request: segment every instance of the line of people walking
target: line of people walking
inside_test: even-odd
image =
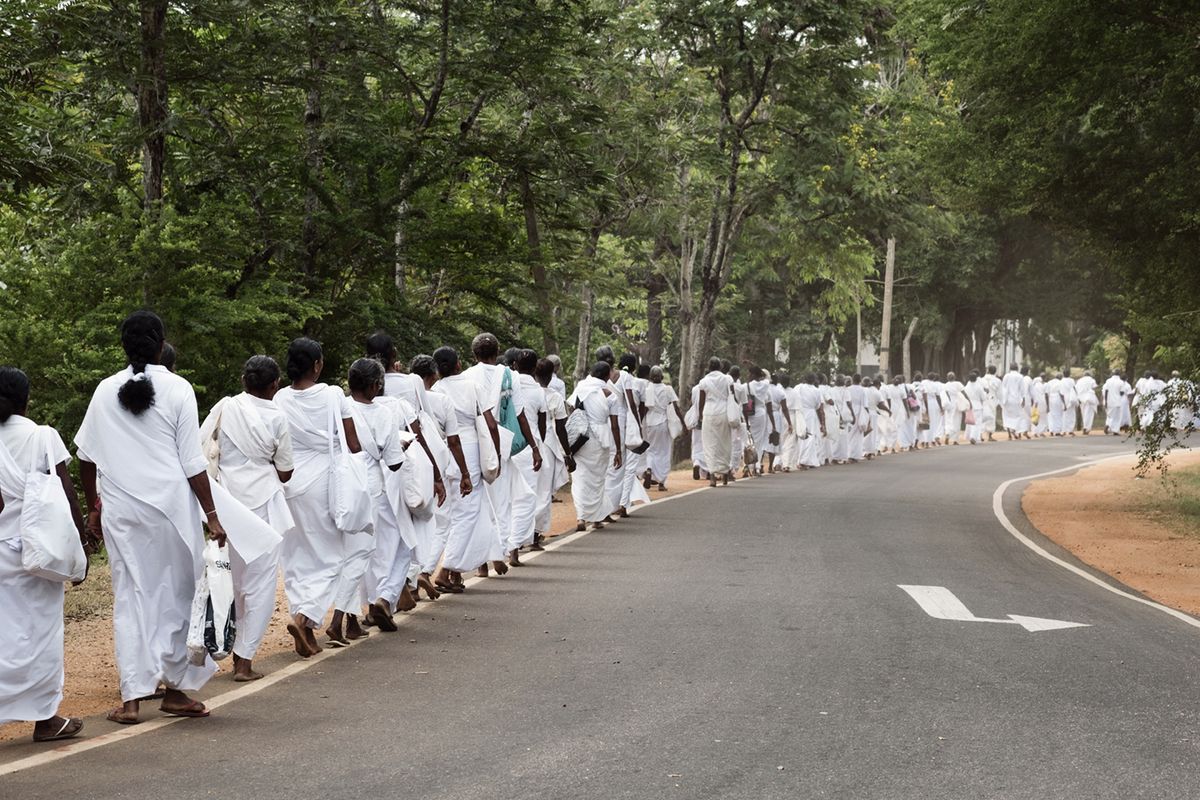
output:
[[[210,711],[192,696],[217,672],[213,649],[194,645],[198,590],[215,566],[229,569],[233,588],[232,679],[243,683],[263,677],[254,660],[272,622],[281,572],[293,648],[304,659],[370,634],[397,630],[395,616],[443,594],[465,592],[464,574],[501,575],[522,565],[521,551],[543,549],[556,493],[570,480],[579,528],[623,518],[653,485],[665,490],[672,441],[682,428],[683,411],[662,373],[601,347],[591,373],[568,398],[558,359],[515,348],[502,352],[496,336],[483,332],[472,341],[470,367],[448,346],[401,364],[390,335],[375,332],[345,374],[345,387],[326,380],[323,347],[307,337],[291,342],[283,366],[266,354],[249,357],[241,375],[242,393],[218,401],[201,423],[193,386],[173,371],[175,358],[161,318],[144,310],[127,317],[119,333],[128,364],[96,387],[75,442],[84,499],[81,507],[68,467],[72,456],[57,431],[28,419],[31,385],[22,370],[0,366],[0,600],[8,612],[0,625],[0,722],[33,720],[36,741],[55,741],[79,735],[83,721],[58,714],[64,683],[63,582],[33,575],[22,562],[23,509],[33,474],[57,474],[80,541],[90,550],[105,545],[112,574],[114,639],[122,703],[106,715],[115,724],[137,724],[145,701],[159,698],[161,713],[202,718]]]

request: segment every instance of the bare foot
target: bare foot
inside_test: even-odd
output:
[[[405,612],[413,610],[416,606],[416,602],[413,597],[407,585],[405,585],[400,594],[396,603],[396,610]]]
[[[519,557],[519,549],[512,549],[509,554],[509,565],[513,567],[519,567],[524,566]]]
[[[345,616],[344,611],[335,611],[330,624],[325,631],[326,636],[328,637],[330,646],[335,647],[349,646],[349,641],[345,636],[343,632],[343,620]]]
[[[346,619],[346,638],[352,641],[368,637],[369,633],[362,628],[357,615],[349,614]]]
[[[491,563],[492,569],[494,569],[498,576],[502,576],[508,573],[508,565],[503,561],[492,561]]]
[[[323,652],[323,649],[317,641],[315,634],[315,629],[306,625],[303,630],[305,640],[310,650],[313,655]]]
[[[140,702],[136,700],[131,701],[125,701],[122,706],[109,711],[107,715],[108,720],[120,724],[131,725],[140,723],[139,713],[140,707]]]
[[[254,671],[252,667],[252,660],[243,658],[233,653],[233,662],[234,666],[233,675],[234,682],[250,682],[258,680],[264,677],[263,674]]]
[[[428,574],[421,573],[417,579],[418,592],[422,590],[424,591],[429,600],[436,600],[440,597],[440,593],[436,589]]]
[[[210,712],[205,708],[204,704],[189,697],[182,691],[174,689],[167,689],[164,699],[160,707],[161,712],[172,716],[191,717],[208,717]]]
[[[587,527],[587,523],[583,520],[577,520],[576,532],[581,532],[586,531]]]
[[[292,622],[288,623],[287,628],[288,633],[293,636],[295,653],[303,658],[307,658],[315,654],[310,646],[305,631],[307,628],[306,620],[300,615],[295,615]]]

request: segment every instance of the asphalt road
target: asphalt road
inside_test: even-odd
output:
[[[397,635],[374,634],[366,643],[199,720],[189,720],[0,779],[0,798],[39,798],[516,798],[1186,798],[1200,796],[1200,631],[1153,609],[1116,596],[1038,557],[1003,530],[991,511],[992,492],[1007,479],[1131,449],[1127,443],[1097,437],[948,449],[747,482],[653,506],[620,525],[579,539],[520,570],[422,609]],[[903,584],[944,586],[981,618],[1018,614],[1087,623],[1089,627],[1031,633],[1014,624],[936,620],[897,586]],[[31,745],[5,745],[0,761],[34,752]],[[93,734],[116,728],[96,721]]]

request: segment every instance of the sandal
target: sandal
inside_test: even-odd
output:
[[[128,716],[123,707],[118,707],[109,711],[106,716],[106,719],[117,724],[128,725],[135,725],[142,722],[136,713],[132,717]]]
[[[38,734],[36,724],[33,736],[33,742],[47,742],[63,740],[73,738],[79,734],[83,727],[83,721],[77,718],[65,717],[61,726],[56,733],[48,734]]]

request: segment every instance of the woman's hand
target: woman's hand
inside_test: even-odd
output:
[[[464,474],[460,480],[460,496],[465,497],[469,495],[473,490],[472,482],[469,476]]]
[[[92,510],[88,515],[85,524],[85,533],[89,542],[94,546],[97,546],[103,542],[103,533],[101,521],[101,512],[98,510]]]
[[[441,478],[437,478],[434,482],[434,486],[435,496],[437,500],[437,506],[440,507],[444,504],[447,494],[444,484]]]
[[[220,521],[215,512],[207,517],[207,525],[209,538],[215,541],[221,547],[225,547],[227,540],[226,533]]]

